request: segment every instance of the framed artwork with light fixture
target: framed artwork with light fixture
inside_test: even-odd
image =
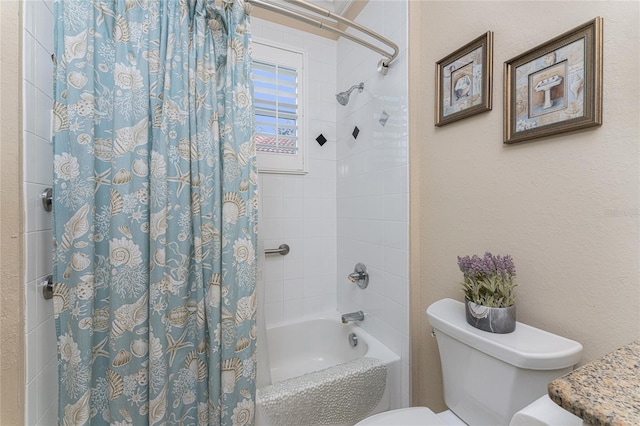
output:
[[[509,144],[602,125],[602,85],[603,52],[602,33],[603,19],[598,17],[526,52],[504,63],[504,143]]]
[[[441,126],[492,109],[492,88],[493,42],[493,32],[489,31],[448,55],[436,63],[436,109],[435,126]]]

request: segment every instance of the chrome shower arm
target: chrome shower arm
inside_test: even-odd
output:
[[[350,95],[353,90],[357,88],[358,88],[360,93],[363,91],[364,87],[364,83],[362,81],[360,84],[354,85],[349,89],[346,92],[347,95]]]

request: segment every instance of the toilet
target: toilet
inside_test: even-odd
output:
[[[555,404],[547,395],[547,386],[549,382],[571,371],[581,358],[582,344],[568,339],[518,322],[514,332],[506,334],[495,334],[476,329],[466,322],[464,304],[452,299],[444,299],[431,304],[427,310],[428,319],[437,340],[442,368],[444,399],[449,410],[437,414],[425,407],[414,407],[383,412],[360,421],[356,426],[400,426],[464,425],[555,426],[582,426],[582,420]]]

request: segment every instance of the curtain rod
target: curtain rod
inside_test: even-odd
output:
[[[272,3],[267,0],[248,0],[246,1],[260,8],[286,16],[346,38],[352,41],[368,48],[380,54],[385,57],[379,61],[377,69],[381,74],[386,75],[390,64],[397,56],[399,52],[398,46],[386,38],[371,30],[355,22],[334,13],[326,9],[317,6],[302,0],[284,0],[293,5],[306,9],[314,13],[334,20],[337,22],[359,31],[377,40],[394,50],[392,54],[387,51],[366,41],[361,38],[334,27],[322,20],[317,19],[305,13],[280,5]]]

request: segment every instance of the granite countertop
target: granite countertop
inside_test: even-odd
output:
[[[548,386],[548,392],[551,399],[563,408],[581,418],[586,423],[594,425],[640,425],[640,339],[600,358],[580,367],[568,374],[551,382]]]

